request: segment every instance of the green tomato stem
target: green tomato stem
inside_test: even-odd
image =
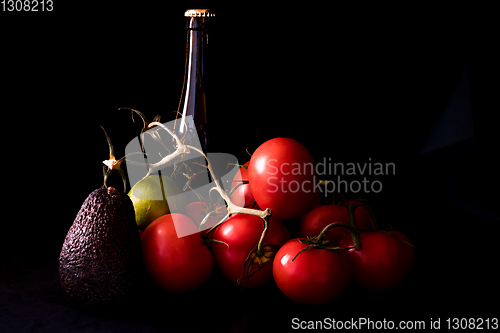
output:
[[[319,245],[323,244],[323,240],[329,230],[335,227],[342,227],[347,229],[351,231],[353,229],[352,226],[341,222],[335,222],[326,226],[315,238],[318,245]]]
[[[380,230],[374,214],[370,207],[364,203],[359,201],[351,205],[353,205],[353,210],[360,206],[364,207],[365,209],[368,213],[369,214],[372,228],[373,231],[377,231]]]
[[[354,214],[356,206],[348,201],[343,194],[344,193],[338,192],[341,203],[346,207],[349,217],[350,227],[351,225],[350,231],[353,243],[355,250],[360,250],[361,246],[358,229],[356,223],[355,218],[355,214]]]

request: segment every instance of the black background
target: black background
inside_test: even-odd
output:
[[[23,13],[0,12],[1,38],[1,97],[3,113],[4,206],[2,240],[0,327],[7,332],[46,331],[207,331],[206,325],[217,331],[254,331],[260,326],[289,330],[293,318],[316,321],[328,317],[340,320],[363,317],[392,320],[426,320],[451,317],[489,317],[497,315],[495,308],[498,292],[496,228],[498,221],[496,141],[490,134],[495,131],[494,111],[499,109],[492,92],[488,8],[476,12],[465,4],[452,7],[309,5],[282,7],[276,5],[240,4],[221,7],[210,4],[172,4],[165,2],[64,2],[55,0],[53,12]],[[102,184],[101,161],[108,158],[108,148],[100,126],[105,126],[121,158],[126,144],[140,132],[141,123],[133,123],[129,112],[117,110],[123,106],[143,111],[150,119],[160,113],[165,121],[173,119],[181,94],[185,55],[185,8],[211,7],[218,13],[211,30],[206,76],[211,151],[235,154],[242,164],[262,142],[277,136],[293,137],[308,147],[317,161],[330,158],[335,162],[390,162],[396,164],[396,174],[382,177],[383,192],[358,195],[369,199],[380,221],[406,233],[416,245],[416,260],[413,272],[399,288],[385,293],[371,293],[352,286],[340,299],[321,307],[306,306],[287,300],[273,284],[259,291],[239,291],[226,284],[217,272],[201,290],[185,295],[165,294],[148,285],[124,307],[99,312],[79,308],[64,295],[57,278],[58,255],[67,231],[87,195]],[[450,117],[442,117],[452,104],[456,106]],[[442,131],[453,122],[455,131]],[[453,94],[459,88],[470,94]]]

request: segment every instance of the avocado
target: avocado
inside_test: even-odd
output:
[[[101,187],[92,192],[87,198],[83,204],[67,234],[59,258],[59,274],[61,285],[66,292],[80,304],[88,306],[114,304],[124,300],[129,296],[138,282],[143,270],[141,245],[138,228],[135,222],[134,208],[131,200],[126,194],[112,187]]]

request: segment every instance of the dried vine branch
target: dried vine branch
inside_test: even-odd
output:
[[[155,171],[160,169],[170,164],[175,160],[182,157],[191,151],[195,151],[204,156],[207,163],[207,168],[213,180],[215,185],[210,191],[214,190],[218,192],[227,205],[227,213],[216,226],[207,231],[207,234],[214,230],[219,225],[228,219],[232,215],[238,213],[253,215],[261,217],[264,221],[266,226],[272,213],[270,209],[260,210],[242,207],[234,204],[216,176],[208,157],[202,150],[196,147],[184,144],[182,140],[164,124],[154,121],[149,123],[143,114],[135,110],[131,110],[139,114],[144,122],[144,127],[141,132],[141,134],[147,133],[145,131],[157,126],[165,130],[175,141],[175,151],[169,154],[156,163],[145,163],[134,161],[127,158],[132,155],[141,153],[132,153],[122,157],[119,161],[121,164],[124,160],[132,164],[146,166],[148,170],[144,178],[150,175]],[[123,173],[119,167],[119,163],[109,163],[115,161],[114,152],[110,144],[110,159],[102,162],[108,169],[105,174],[105,179],[112,169],[116,169]],[[161,138],[155,133],[149,133],[154,139],[161,142]],[[210,216],[208,213],[200,224],[203,225]],[[106,135],[109,144],[111,139]],[[264,232],[267,233],[267,227]]]

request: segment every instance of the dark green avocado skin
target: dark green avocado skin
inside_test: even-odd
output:
[[[126,299],[138,282],[143,268],[141,246],[139,233],[135,220],[133,204],[129,197],[122,192],[111,188],[101,187],[91,193],[83,204],[66,236],[59,258],[59,276],[62,287],[71,297],[79,303],[87,306],[112,304]]]

